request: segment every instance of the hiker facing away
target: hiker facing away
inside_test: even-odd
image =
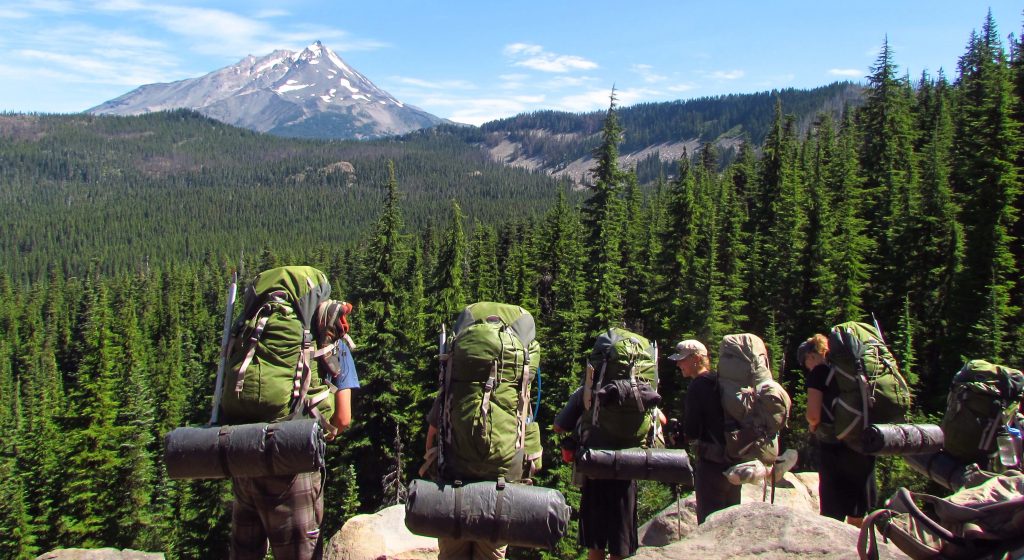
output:
[[[697,458],[695,473],[695,489],[697,521],[702,524],[711,513],[741,503],[741,488],[729,482],[724,473],[732,465],[725,455],[725,414],[719,393],[717,373],[710,370],[710,361],[706,347],[698,340],[688,339],[678,343],[673,354],[669,356],[684,377],[691,379],[685,398],[683,428],[684,444],[695,443]]]
[[[873,505],[877,491],[874,473],[875,457],[858,453],[836,437],[833,422],[834,405],[840,391],[828,363],[828,340],[824,335],[815,334],[800,345],[797,355],[798,361],[806,371],[807,403],[806,420],[819,448],[819,480],[820,514],[860,527],[864,516]]]
[[[225,385],[234,389],[226,391],[221,402],[221,420],[227,425],[315,418],[324,431],[326,439],[332,439],[351,424],[351,389],[360,386],[350,354],[349,326],[346,317],[353,309],[347,302],[328,299],[330,287],[325,275],[313,267],[289,266],[268,270],[257,276],[246,290],[244,311],[236,324]],[[231,560],[262,560],[270,547],[276,560],[311,560],[321,557],[323,544],[320,526],[323,517],[325,472],[321,470],[296,474],[232,478],[233,503],[230,554]]]

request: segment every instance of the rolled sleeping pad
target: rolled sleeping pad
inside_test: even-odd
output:
[[[563,495],[557,490],[530,485],[492,481],[468,483],[458,486],[417,479],[410,482],[406,504],[405,525],[412,533],[424,536],[483,541],[499,545],[506,544],[517,547],[553,549],[564,534],[569,522],[570,510]]]
[[[576,467],[577,473],[593,479],[648,480],[683,485],[684,489],[692,489],[694,484],[693,471],[688,455],[684,449],[653,449],[633,448],[617,450],[588,449],[577,454]]]
[[[944,441],[943,433],[940,426],[932,424],[879,424],[871,425],[865,429],[862,435],[862,453],[869,455],[917,455],[935,453],[942,449]]]
[[[322,429],[316,419],[301,419],[270,423],[261,423],[230,426],[196,427],[180,427],[169,432],[165,438],[164,458],[169,478],[174,479],[220,479],[234,477],[252,477],[296,474],[316,471],[324,467],[326,443]]]
[[[945,451],[939,451],[933,453],[918,455],[908,455],[903,457],[908,466],[913,470],[926,476],[933,481],[952,491],[958,490],[964,486],[966,476],[969,471],[969,466]]]

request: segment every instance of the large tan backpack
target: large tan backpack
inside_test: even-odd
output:
[[[763,342],[757,335],[746,333],[726,335],[720,343],[718,373],[721,402],[726,414],[725,429],[725,451],[728,459],[738,462],[756,459],[766,464],[772,464],[778,455],[778,434],[786,426],[791,405],[791,398],[782,386],[774,380],[769,366],[767,351]]]

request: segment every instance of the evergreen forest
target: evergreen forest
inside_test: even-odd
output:
[[[679,160],[673,174],[646,184],[618,161],[624,130],[615,98],[601,120],[592,185],[582,194],[546,177],[493,165],[450,134],[424,134],[373,143],[318,142],[260,136],[180,111],[134,118],[6,115],[0,120],[0,519],[0,558],[26,559],[58,547],[113,547],[160,551],[175,559],[226,557],[231,486],[223,481],[171,481],[161,461],[164,434],[175,427],[208,422],[229,276],[286,264],[309,264],[327,272],[335,296],[353,302],[352,331],[362,388],[354,393],[354,427],[329,446],[324,535],[333,535],[350,516],[400,502],[424,450],[425,415],[436,390],[438,330],[469,302],[490,299],[522,305],[537,318],[543,383],[534,386],[545,443],[544,469],[536,483],[561,489],[574,506],[580,500],[549,426],[577,383],[596,331],[621,324],[669,347],[682,338],[699,338],[714,353],[723,334],[757,332],[770,348],[773,370],[793,396],[804,394],[802,372],[793,364],[799,342],[840,322],[876,318],[914,391],[914,418],[933,421],[942,414],[949,381],[966,359],[980,358],[1020,368],[1023,363],[1024,283],[1016,275],[1024,258],[1021,184],[1024,179],[1024,39],[1001,36],[990,14],[969,40],[953,74],[902,74],[894,50],[883,44],[858,103],[803,128],[781,98],[775,98],[763,141],[746,143],[724,168],[713,142]],[[668,416],[680,416],[685,386],[671,362],[661,361],[661,391]],[[798,397],[784,443],[801,451],[800,469],[816,468]],[[880,462],[881,498],[899,485],[924,486],[898,461]],[[514,557],[578,558],[574,524],[555,552],[513,550]],[[671,499],[665,487],[642,486],[640,516],[658,511]]]

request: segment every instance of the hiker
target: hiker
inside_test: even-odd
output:
[[[711,513],[739,504],[741,499],[741,487],[729,482],[724,472],[733,466],[726,456],[725,447],[725,412],[721,402],[718,385],[718,374],[710,370],[710,361],[707,349],[700,341],[689,339],[678,343],[673,354],[667,358],[673,361],[684,377],[691,379],[686,395],[683,425],[683,445],[691,443],[696,445],[695,491],[697,520],[699,524],[703,523]]]
[[[530,482],[541,458],[539,426],[531,420],[530,385],[538,373],[540,347],[535,338],[536,330],[533,318],[523,307],[491,302],[477,302],[466,307],[453,321],[451,337],[446,339],[443,331],[440,346],[441,387],[427,416],[426,455],[427,463],[420,472],[421,476],[428,475],[445,484],[483,482],[497,482],[502,489],[506,483]],[[505,558],[508,543],[466,538],[464,533],[460,538],[438,537],[438,560],[472,559],[487,560]],[[489,428],[486,432],[476,428],[483,414]],[[480,454],[480,448],[491,451]]]
[[[577,426],[579,447],[583,449],[620,450],[651,448],[657,446],[661,431],[658,407],[662,397],[657,393],[657,345],[641,335],[621,328],[612,327],[599,332],[587,360],[580,400],[583,408],[573,405],[571,396],[567,412],[559,422],[565,427],[569,414],[580,414]],[[579,544],[586,548],[588,560],[604,559],[607,555],[614,560],[634,555],[638,548],[637,481],[587,477],[582,480],[579,516]]]
[[[233,340],[221,409],[224,424],[304,421],[315,420],[329,441],[351,424],[351,389],[358,386],[358,377],[350,360],[347,316],[353,307],[346,302],[329,299],[331,286],[323,272],[308,266],[287,266],[263,271],[246,288],[244,310],[233,328]],[[230,554],[232,560],[262,560],[270,547],[276,560],[309,560],[322,556],[321,522],[323,515],[324,470],[320,469],[298,474],[232,478],[233,503]]]
[[[438,537],[438,560],[497,560],[505,558],[507,550],[507,545],[488,542]],[[426,456],[431,457],[437,453],[437,439],[442,405],[439,392],[427,416]]]
[[[864,517],[875,502],[876,490],[874,470],[876,458],[858,452],[836,438],[833,420],[835,402],[839,395],[839,388],[828,361],[829,355],[828,339],[824,335],[815,334],[799,346],[797,355],[798,363],[806,370],[807,404],[806,417],[810,431],[816,438],[820,458],[819,475],[820,514],[860,527]]]

